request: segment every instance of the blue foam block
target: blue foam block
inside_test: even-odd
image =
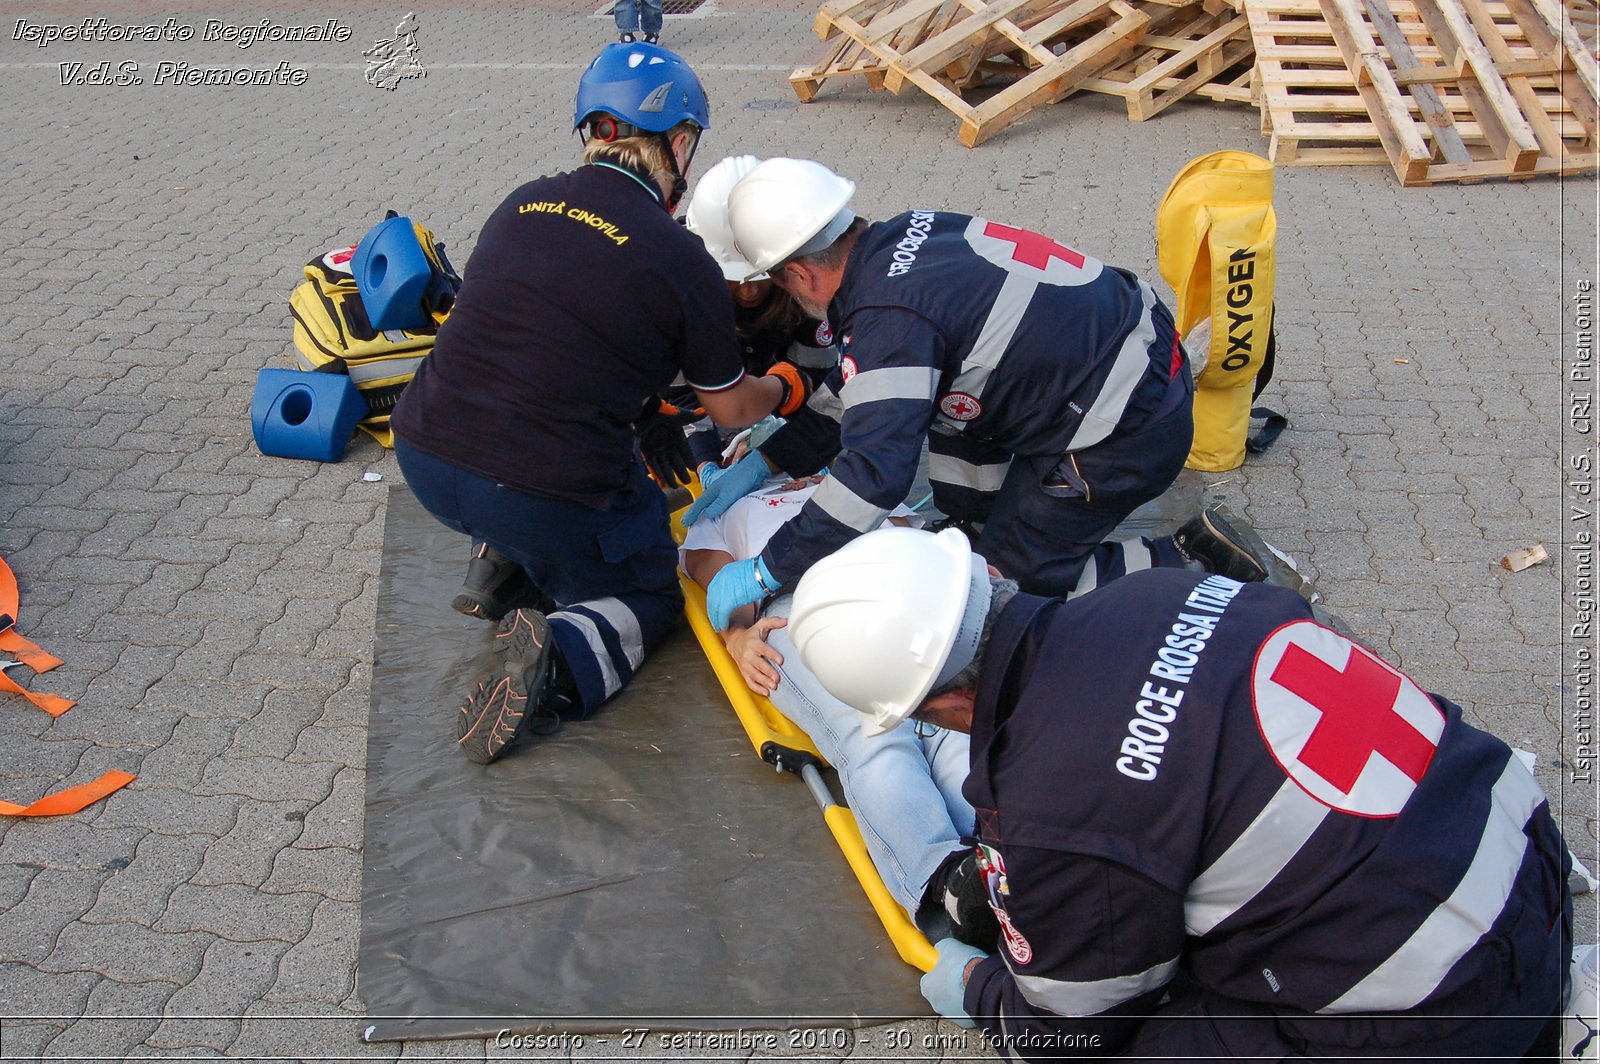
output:
[[[251,419],[255,443],[261,452],[271,456],[319,461],[339,461],[358,422],[368,414],[367,404],[348,375],[267,368],[259,372],[251,406]]]
[[[370,323],[378,330],[423,328],[432,321],[422,302],[432,276],[432,270],[409,217],[399,216],[379,223],[362,238],[351,260],[351,267]]]

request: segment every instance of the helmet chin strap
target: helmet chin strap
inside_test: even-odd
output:
[[[656,134],[665,151],[672,176],[671,190],[664,205],[668,213],[674,213],[687,190],[688,184],[683,171],[679,167],[671,141],[669,132]],[[698,133],[691,143],[685,168],[691,163],[698,146]]]

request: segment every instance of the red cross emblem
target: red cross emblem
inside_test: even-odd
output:
[[[1444,714],[1414,681],[1346,638],[1311,621],[1297,621],[1277,629],[1258,650],[1252,677],[1253,703],[1260,731],[1281,768],[1310,795],[1333,808],[1361,816],[1390,817],[1398,814],[1428,767],[1444,727]]]
[[[1010,273],[1034,282],[1062,286],[1084,285],[1096,279],[1105,267],[1097,260],[1036,232],[975,217],[968,225],[963,235],[970,246],[979,256]]]
[[[1040,234],[998,223],[988,222],[983,230],[985,235],[1014,243],[1013,259],[1041,270],[1047,269],[1052,258],[1058,258],[1079,269],[1085,265],[1085,257],[1076,251]]]
[[[974,397],[966,393],[952,392],[945,395],[940,401],[940,411],[949,419],[960,422],[973,421],[983,413],[981,403]]]
[[[352,272],[349,264],[356,250],[356,246],[349,247],[332,250],[325,254],[324,262],[327,267],[347,274]]]

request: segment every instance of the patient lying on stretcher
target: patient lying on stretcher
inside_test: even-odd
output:
[[[907,721],[887,735],[867,740],[858,712],[828,694],[804,666],[783,628],[793,597],[784,593],[758,613],[755,605],[743,607],[722,635],[747,684],[803,730],[837,772],[869,852],[885,886],[931,940],[958,931],[990,949],[998,932],[964,838],[974,834],[974,812],[960,792],[969,768],[967,736]],[[823,477],[793,481],[780,474],[734,504],[719,518],[699,521],[689,527],[680,552],[684,571],[703,588],[729,562],[755,557],[781,525],[798,514]],[[921,523],[913,511],[901,506],[889,518],[897,524]]]

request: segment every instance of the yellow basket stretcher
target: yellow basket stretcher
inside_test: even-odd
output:
[[[836,802],[819,769],[827,764],[809,737],[766,698],[751,692],[708,617],[704,590],[680,571],[679,576],[685,598],[688,621],[758,756],[778,770],[789,770],[800,777],[821,809],[826,824],[902,960],[926,973],[937,961],[937,952],[886,888],[866,848],[852,810]],[[680,510],[672,515],[672,533],[680,544],[684,536]],[[691,483],[690,492],[697,497],[701,490],[697,477]]]

